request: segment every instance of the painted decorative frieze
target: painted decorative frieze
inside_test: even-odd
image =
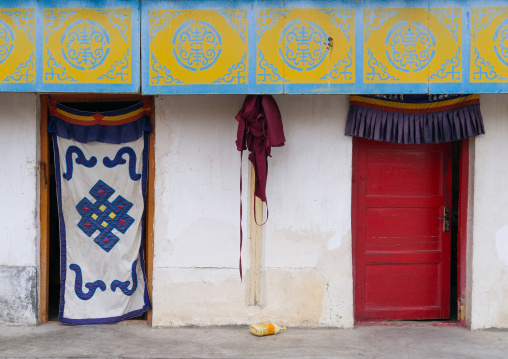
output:
[[[42,65],[42,84],[90,84],[113,85],[129,85],[133,83],[133,62],[137,54],[133,52],[132,25],[133,27],[131,8],[43,8]]]
[[[355,54],[354,8],[312,8],[290,9],[275,9],[258,9],[256,13],[256,35],[257,59],[256,80],[257,84],[278,84],[283,83],[306,84],[338,84],[355,82],[355,68],[354,64]]]
[[[364,9],[363,18],[363,77],[364,83],[462,83],[462,9],[457,6],[447,8],[398,8]]]
[[[35,8],[0,8],[0,88],[8,89],[12,85],[19,87],[21,85],[35,85],[36,79],[36,57],[35,34]]]
[[[469,78],[471,83],[504,83],[508,82],[508,7],[474,7],[471,11],[471,33],[470,64],[471,68]]]
[[[148,78],[144,78],[150,86],[170,85],[174,86],[195,85],[244,85],[248,83],[248,22],[248,9],[197,9],[193,10],[175,9],[149,9],[148,14],[148,42],[143,44],[148,50],[148,57],[144,62],[148,67]]]

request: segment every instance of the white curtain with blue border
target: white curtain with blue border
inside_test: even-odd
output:
[[[150,128],[150,102],[142,102],[123,110],[97,113],[81,111],[51,102],[48,132],[52,133],[54,147],[60,234],[60,257],[61,285],[59,321],[69,324],[101,324],[112,323],[140,315],[151,307],[144,269],[144,214],[147,176],[148,142]]]

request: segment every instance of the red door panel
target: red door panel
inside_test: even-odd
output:
[[[451,205],[451,186],[452,144],[403,145],[355,139],[355,158],[353,178],[356,186],[356,197],[354,201],[356,214],[355,265],[355,316],[357,320],[438,319],[449,318],[450,276],[450,232],[443,231],[443,220],[444,208]]]

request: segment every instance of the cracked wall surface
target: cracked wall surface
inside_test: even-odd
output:
[[[348,97],[335,95],[275,96],[282,115],[287,143],[284,147],[273,148],[269,164],[267,195],[270,213],[268,223],[263,227],[261,287],[260,305],[249,307],[250,251],[248,228],[249,195],[248,191],[249,167],[246,154],[243,163],[244,245],[242,255],[245,278],[240,282],[238,269],[239,247],[239,195],[240,155],[235,146],[237,123],[234,117],[242,105],[245,96],[159,96],[156,101],[156,166],[155,251],[153,305],[153,326],[248,324],[252,322],[270,320],[293,326],[324,326],[351,327],[353,323],[353,302],[350,216],[351,196],[351,162],[352,140],[343,134],[348,110]]]
[[[38,231],[37,184],[38,152],[37,143],[38,129],[36,117],[36,108],[37,98],[36,94],[14,94],[2,93],[0,97],[0,151],[0,225],[0,324],[35,324],[37,317],[37,235]]]

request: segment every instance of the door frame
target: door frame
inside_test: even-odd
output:
[[[459,176],[458,222],[457,245],[457,304],[458,308],[457,315],[457,321],[432,321],[427,325],[458,326],[466,326],[466,298],[467,268],[467,243],[469,186],[469,138],[460,141]],[[371,321],[357,320],[355,311],[356,291],[356,269],[357,239],[357,197],[358,193],[357,178],[358,148],[358,141],[357,137],[353,137],[352,150],[352,186],[351,209],[352,248],[353,280],[353,306],[354,326],[369,325],[401,325],[401,322],[391,321]]]
[[[151,109],[150,121],[152,128],[149,138],[147,192],[145,207],[145,267],[148,292],[151,300],[152,295],[153,260],[154,256],[154,233],[153,228],[155,192],[154,194],[155,162],[154,144],[155,140],[155,117],[154,100],[152,96],[113,94],[57,94],[53,95],[40,95],[40,164],[39,168],[40,186],[40,278],[39,314],[40,324],[60,322],[48,322],[49,286],[49,222],[50,200],[48,165],[50,160],[49,145],[50,137],[47,132],[49,113],[48,102],[51,100],[57,102],[128,102],[150,100],[151,104]],[[152,324],[152,308],[146,314],[146,321],[123,321],[122,324]]]

